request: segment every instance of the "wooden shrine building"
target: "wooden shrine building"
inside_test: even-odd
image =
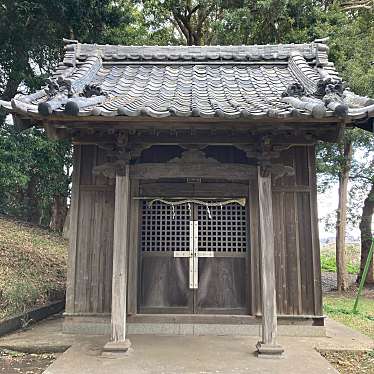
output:
[[[322,305],[316,190],[315,146],[318,140],[337,142],[347,126],[356,126],[371,130],[373,125],[374,101],[357,95],[345,88],[332,63],[328,61],[328,48],[322,40],[307,44],[235,46],[183,47],[89,45],[66,39],[64,59],[42,90],[0,104],[13,114],[15,125],[22,129],[34,126],[44,127],[51,139],[71,139],[74,145],[74,165],[70,222],[70,243],[64,332],[112,333],[106,350],[127,350],[130,344],[126,334],[210,334],[263,335],[257,347],[260,355],[280,355],[284,349],[276,343],[277,333],[320,334],[324,324]]]

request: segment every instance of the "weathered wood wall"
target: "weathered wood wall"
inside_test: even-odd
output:
[[[314,147],[298,146],[283,152],[281,158],[274,162],[296,167],[296,175],[273,180],[273,200],[275,240],[275,255],[278,315],[303,315],[318,316],[322,315],[318,235],[315,180]],[[67,296],[67,313],[109,313],[111,306],[112,253],[113,239],[114,197],[114,180],[92,175],[92,168],[103,162],[103,151],[94,145],[76,146],[76,174],[74,180],[72,217],[76,216],[76,236],[72,241],[69,257],[70,265]],[[250,248],[249,267],[249,310],[252,315],[261,314],[258,217],[259,216],[257,181],[232,181],[228,184],[218,181],[212,185],[201,183],[199,196],[220,196],[235,196],[247,194],[249,203]],[[142,183],[139,191],[137,181],[132,181],[132,194],[150,196],[151,191],[157,195],[166,195],[175,191],[176,184],[180,186],[180,196],[188,196],[195,192],[192,185],[183,183],[157,183],[153,181]],[[133,216],[130,231],[130,266],[137,263],[137,219],[138,201],[131,200]],[[129,313],[136,313],[136,304],[137,271],[129,268]]]
[[[67,312],[72,313],[101,313],[110,312],[111,306],[112,264],[114,210],[114,181],[97,175],[95,177],[92,172],[93,167],[103,162],[103,152],[95,146],[75,146],[75,172],[80,174],[74,176],[74,183],[72,207],[72,215],[76,215],[76,238],[71,237],[70,258],[75,264],[75,271],[71,271],[71,275],[76,279],[69,279]]]
[[[317,211],[315,168],[315,151],[313,146],[307,147],[298,146],[283,152],[281,158],[273,162],[295,167],[295,176],[281,178],[273,181],[273,204],[275,243],[275,254],[277,301],[278,315],[297,315],[322,316],[322,301],[320,275],[320,266]],[[258,204],[256,183],[252,181],[251,186],[252,205],[250,213],[251,221],[251,266],[252,314],[259,314],[261,311],[259,275],[259,237],[257,220],[258,214]]]

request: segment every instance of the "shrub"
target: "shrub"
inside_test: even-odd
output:
[[[321,267],[322,271],[331,272],[336,272],[336,259],[334,254],[330,253],[322,253],[321,256]],[[347,270],[349,274],[358,274],[359,270],[359,264],[352,261],[348,261],[347,266]]]

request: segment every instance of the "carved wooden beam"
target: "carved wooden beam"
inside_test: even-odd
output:
[[[275,127],[272,125],[264,125],[257,129],[248,130],[238,129],[233,130],[213,128],[209,130],[197,129],[150,129],[138,130],[134,129],[122,130],[127,132],[128,136],[128,143],[161,145],[164,144],[174,145],[193,144],[208,144],[212,145],[257,144],[266,135],[275,143],[281,145],[288,144],[303,145],[315,143],[317,138],[324,138],[334,131],[336,126],[322,125],[311,127],[299,125],[298,126],[282,125]],[[75,143],[88,144],[116,143],[118,127],[107,125],[99,128],[92,126],[83,128],[78,126],[69,129],[72,138]]]
[[[286,150],[292,147],[292,144],[282,145],[276,145],[272,144],[270,138],[263,138],[262,141],[255,145],[236,145],[236,147],[246,152],[247,158],[256,158],[259,167],[260,173],[262,177],[267,177],[273,175],[275,180],[285,176],[291,176],[295,175],[295,171],[293,167],[271,162],[273,160],[279,158],[281,151]]]
[[[93,174],[96,175],[101,175],[107,178],[111,178],[111,179],[115,178],[117,174],[119,174],[123,175],[123,170],[125,170],[128,163],[127,161],[119,160],[112,162],[108,162],[94,167],[93,170]]]
[[[176,157],[165,163],[138,163],[129,166],[130,174],[131,178],[138,179],[181,178],[207,178],[205,177],[239,180],[253,179],[256,175],[256,166],[247,164],[231,163],[222,163],[211,157],[206,157],[203,151],[200,150],[205,146],[197,145],[188,145],[183,153],[181,157]],[[116,149],[111,152],[109,156],[109,161],[94,168],[93,173],[97,175],[102,175],[109,178],[114,178],[117,173],[131,163],[131,159],[139,157],[142,150],[146,149],[150,145],[133,145],[122,151]],[[273,175],[275,180],[285,176],[291,176],[295,174],[294,170],[291,166],[287,166],[280,164],[272,163],[272,156],[279,154],[269,148],[267,153],[262,153],[258,163],[264,176]]]

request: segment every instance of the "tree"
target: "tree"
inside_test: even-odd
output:
[[[317,156],[317,169],[324,177],[322,191],[326,191],[328,185],[337,181],[339,185],[339,192],[338,205],[336,213],[336,254],[337,276],[337,285],[338,291],[342,291],[346,289],[348,284],[346,264],[345,245],[347,214],[348,183],[350,170],[351,170],[353,154],[351,134],[347,134],[339,144],[319,144]]]
[[[319,35],[329,36],[330,57],[335,63],[336,67],[351,89],[361,95],[374,96],[374,68],[372,62],[372,57],[374,53],[374,40],[373,11],[345,9],[343,9],[336,3],[328,6],[319,19],[315,29]],[[373,152],[373,142],[372,135],[358,130],[353,133],[349,131],[343,142],[347,145],[346,152],[327,145],[320,147],[320,152],[329,153],[330,163],[333,167],[327,167],[320,163],[320,172],[330,174],[334,179],[337,175],[346,176],[340,182],[339,195],[339,203],[337,221],[337,249],[338,289],[345,288],[344,274],[345,270],[340,270],[344,265],[344,247],[345,226],[346,217],[344,211],[345,203],[340,201],[347,195],[345,191],[349,166],[353,167],[349,179],[354,182],[354,189],[365,193],[369,192],[366,186],[373,176],[371,167],[357,159],[355,150],[363,149],[367,153]],[[368,253],[366,237],[371,230],[367,225],[371,219],[371,214],[369,219],[370,206],[368,196],[365,200],[364,209],[360,218],[361,240],[362,245],[361,262],[362,271]],[[350,159],[349,142],[353,147],[353,160]],[[357,201],[355,205],[361,205],[363,201]]]
[[[359,282],[362,276],[365,265],[368,258],[370,247],[371,246],[373,233],[372,232],[372,219],[374,212],[374,177],[371,182],[371,187],[369,192],[364,202],[361,219],[360,225],[359,225],[361,233],[361,253],[360,268],[360,272],[359,276],[357,280]],[[371,264],[366,280],[366,284],[374,284],[374,271],[373,258]]]
[[[211,0],[207,1],[197,0],[166,0],[162,1],[150,0],[141,1],[146,19],[150,26],[150,30],[174,30],[178,37],[174,37],[167,43],[192,45],[211,44],[253,44],[306,41],[311,41],[309,35],[313,34],[313,24],[317,22],[319,15],[322,11],[320,3],[309,0],[266,0],[262,1],[242,0]]]
[[[105,42],[111,28],[131,24],[134,5],[130,1],[92,0],[68,0],[64,1],[54,0],[0,0],[0,41],[1,45],[0,62],[0,97],[4,100],[9,100],[18,93],[38,89],[62,56],[63,37],[78,38],[84,42]],[[48,140],[43,130],[37,129],[18,134],[12,125],[6,124],[4,112],[0,118],[0,147],[0,208],[3,213],[14,214],[36,223],[51,224],[52,228],[61,230],[66,210],[66,204],[69,191],[69,170],[71,162],[71,147],[65,142],[53,142]]]
[[[49,141],[43,131],[39,129],[30,129],[20,133],[14,129],[13,123],[6,123],[0,129],[0,165],[0,208],[2,212],[21,217],[25,220],[38,224],[48,224],[50,220],[50,209],[56,194],[66,200],[69,194],[71,158],[71,148],[68,142]]]
[[[152,0],[144,0],[140,2],[145,12],[145,16],[153,30],[170,29],[175,30],[179,37],[173,37],[169,42],[181,44],[194,45],[210,44],[214,33],[212,29],[212,24],[222,21],[225,15],[225,10],[232,9],[242,6],[245,1],[237,0],[232,1],[224,0],[166,0],[162,1]]]
[[[336,252],[337,274],[337,287],[338,291],[345,291],[348,287],[345,247],[346,241],[345,239],[346,235],[347,211],[348,184],[352,161],[352,140],[347,135],[343,142],[338,146],[339,156],[339,170],[338,174],[339,180],[339,195],[336,224]]]

